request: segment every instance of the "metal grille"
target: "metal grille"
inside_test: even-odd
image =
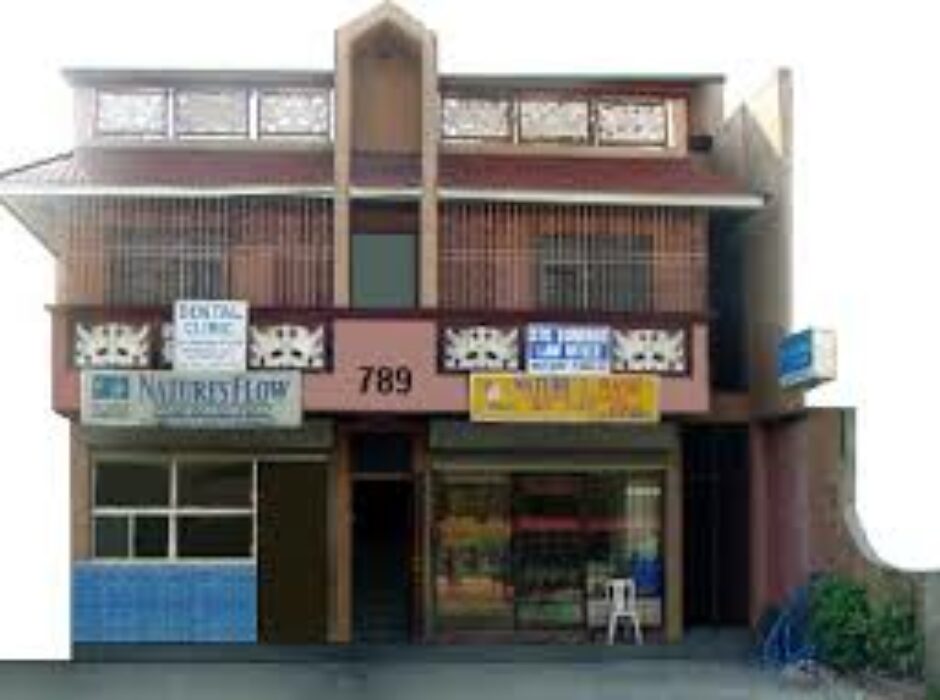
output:
[[[707,251],[704,214],[690,209],[634,208],[576,205],[540,205],[505,203],[447,203],[442,206],[440,240],[440,295],[444,308],[521,310],[544,309],[583,311],[668,312],[698,313],[706,310]]]
[[[71,304],[147,306],[168,304],[179,298],[241,298],[256,306],[295,307],[325,307],[332,303],[332,203],[324,200],[282,197],[155,199],[106,198],[74,200],[56,221],[63,244],[60,258],[58,302]]]

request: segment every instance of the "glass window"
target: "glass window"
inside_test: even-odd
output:
[[[169,531],[168,526],[169,516],[139,516],[134,517],[134,556],[141,558],[165,558],[168,554]]]
[[[652,309],[652,237],[644,234],[618,235],[590,235],[552,234],[538,237],[538,273],[539,305],[543,308],[584,310],[647,311]]]
[[[149,463],[115,463],[99,463],[96,470],[95,489],[95,502],[96,506],[135,507],[165,507],[169,505],[169,465]]]
[[[252,496],[252,465],[249,461],[240,463],[180,463],[177,475],[177,497],[179,506],[234,507],[250,507]]]
[[[637,584],[641,623],[647,626],[662,626],[664,603],[663,554],[663,476],[658,473],[617,471],[591,474],[449,474],[440,478],[435,493],[435,584],[438,630],[445,634],[460,631],[523,630],[554,634],[603,629],[607,621],[605,587],[610,578],[631,577]]]
[[[513,585],[510,568],[510,482],[508,476],[448,476],[438,489],[436,501],[436,537],[437,547],[435,561],[436,595],[439,627],[444,631],[484,629],[511,629],[513,625]]]
[[[254,528],[254,462],[172,462],[165,464],[106,461],[96,465],[93,522],[94,557],[103,558],[162,559],[187,558],[249,558],[253,556]]]
[[[252,516],[180,516],[177,523],[178,535],[178,556],[182,558],[230,558],[249,557],[252,553],[252,533],[253,529]]]
[[[416,264],[416,236],[409,234],[373,234],[355,233],[351,239],[352,269],[352,303],[355,308],[413,308],[417,303],[416,283],[417,279]]]
[[[99,516],[94,519],[94,556],[101,558],[125,558],[129,556],[129,516]]]

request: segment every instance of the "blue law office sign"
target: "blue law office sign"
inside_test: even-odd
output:
[[[836,337],[834,331],[810,328],[799,332],[787,335],[779,342],[777,354],[777,375],[780,386],[784,388],[810,388],[824,382],[836,379]]]
[[[83,425],[125,427],[226,428],[234,429],[300,426],[302,418],[302,381],[299,371],[205,372],[90,370],[81,374],[81,421]]]
[[[545,324],[528,324],[526,334],[526,368],[529,373],[554,374],[605,374],[611,371],[611,332],[609,326],[588,326]]]

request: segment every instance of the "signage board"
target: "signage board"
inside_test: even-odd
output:
[[[90,370],[81,374],[81,421],[83,425],[129,427],[228,428],[298,427],[302,424],[302,379],[299,371],[282,371],[178,373],[171,371],[146,371]]]
[[[470,376],[470,413],[472,421],[511,422],[599,422],[654,423],[659,421],[660,405],[659,376],[638,374],[595,376],[500,373],[475,373]]]
[[[526,368],[528,372],[542,374],[605,374],[610,372],[611,360],[611,335],[610,328],[605,326],[589,326],[534,324],[528,324],[526,336]]]
[[[173,368],[178,371],[244,371],[246,367],[248,305],[243,301],[219,300],[178,300],[174,305],[174,349]]]
[[[785,336],[778,345],[777,364],[777,374],[780,385],[785,388],[810,388],[823,382],[835,379],[836,373],[836,340],[834,332],[820,329],[805,329],[807,330]]]

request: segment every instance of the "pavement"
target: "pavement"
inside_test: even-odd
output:
[[[157,700],[269,700],[309,698],[415,700],[426,698],[541,700],[604,700],[693,698],[697,700],[771,700],[783,699],[868,700],[875,697],[831,679],[813,688],[802,688],[784,679],[779,672],[761,668],[747,661],[625,658],[605,658],[592,662],[581,660],[478,661],[380,657],[371,660],[366,654],[354,660],[223,662],[146,661],[14,662],[0,663],[0,697],[4,700],[109,699]]]

